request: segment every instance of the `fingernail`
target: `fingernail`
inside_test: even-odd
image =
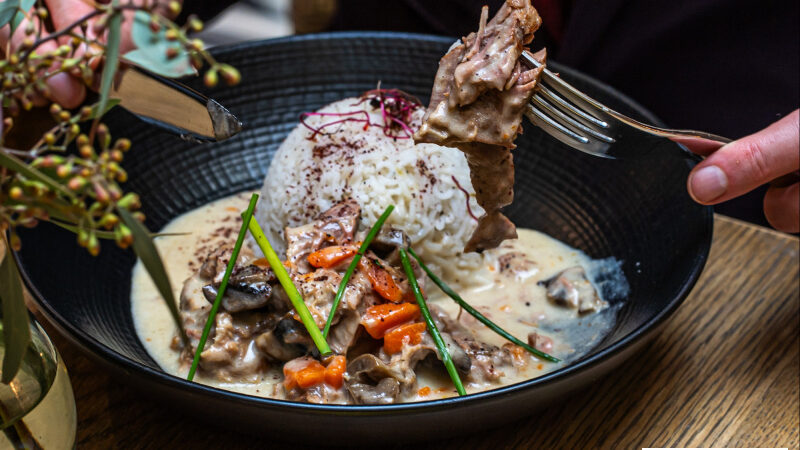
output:
[[[691,178],[689,183],[690,189],[690,195],[697,201],[703,203],[710,202],[723,195],[726,191],[728,186],[728,182],[726,174],[717,166],[712,165],[703,168],[694,173]]]

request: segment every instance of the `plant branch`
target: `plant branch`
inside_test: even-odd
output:
[[[78,27],[89,20],[100,15],[107,13],[108,9],[97,9],[86,14],[69,25],[58,31],[53,32],[45,37],[35,41],[32,47],[26,50],[21,59],[23,61],[27,60],[31,53],[42,44],[48,41],[57,39],[71,34],[74,28]],[[124,10],[139,10],[142,8],[135,5],[119,5],[108,8],[118,12]]]

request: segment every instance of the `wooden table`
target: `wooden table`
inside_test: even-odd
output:
[[[416,446],[420,448],[630,448],[653,447],[799,447],[800,344],[799,243],[797,238],[717,215],[709,263],[695,289],[653,342],[613,374],[595,385],[537,414],[496,430],[449,441]],[[50,332],[68,367],[76,397],[78,420],[77,448],[253,448],[280,447],[278,443],[215,429],[205,423],[197,424],[105,374],[102,368],[49,328]]]

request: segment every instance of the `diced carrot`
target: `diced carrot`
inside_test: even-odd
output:
[[[412,302],[416,303],[416,297],[414,293],[412,287],[411,289],[410,285],[403,295],[403,298],[402,298],[404,302]],[[422,286],[418,286],[421,294],[426,299],[426,295],[423,287]]]
[[[431,388],[427,386],[424,387],[418,390],[418,395],[421,397],[425,397],[431,394]]]
[[[262,268],[266,268],[270,266],[266,258],[259,258],[251,262],[251,264],[252,264]]]
[[[386,331],[396,326],[413,320],[420,316],[420,312],[419,308],[416,304],[408,303],[403,303],[397,304],[387,303],[372,306],[367,309],[361,321],[367,332],[375,339],[379,339],[383,338]]]
[[[285,364],[283,368],[284,378],[284,386],[288,391],[297,387],[305,389],[325,382],[325,367],[320,363],[314,359],[307,357],[302,357],[290,361]]]
[[[332,246],[323,248],[312,253],[307,258],[309,263],[313,266],[319,268],[329,268],[337,266],[345,260],[351,257],[357,253],[358,249],[357,247],[348,245],[342,246]]]
[[[426,324],[422,321],[417,323],[411,323],[400,325],[386,332],[384,336],[384,349],[389,354],[399,353],[404,345],[415,345],[420,343],[422,339],[422,334],[426,329]]]
[[[325,373],[324,368],[321,364],[317,363],[302,371],[296,374],[295,375],[296,382],[299,387],[305,389],[323,383],[325,379]]]
[[[325,370],[325,381],[329,386],[339,389],[343,383],[343,377],[346,370],[346,360],[345,356],[337,355],[337,356],[332,357]]]
[[[398,303],[403,300],[404,293],[398,286],[389,272],[374,261],[372,261],[368,258],[364,257],[359,261],[359,265],[362,271],[366,273],[370,281],[373,288],[379,295],[387,300]]]

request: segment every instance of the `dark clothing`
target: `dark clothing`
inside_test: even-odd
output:
[[[541,3],[545,20],[534,42],[535,47],[546,45],[553,59],[596,77],[627,94],[657,115],[670,127],[699,129],[737,139],[761,129],[799,107],[800,11],[797,0],[769,0],[761,2],[738,0],[560,0],[560,8],[552,9],[553,0]],[[340,0],[339,10],[331,28],[411,31],[460,36],[477,29],[481,5],[488,4],[492,15],[503,2],[498,0]],[[756,192],[718,206],[716,211],[766,225],[762,210],[764,187]],[[547,17],[563,16],[555,31],[548,28]]]

